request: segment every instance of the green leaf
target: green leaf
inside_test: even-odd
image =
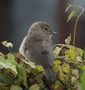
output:
[[[11,62],[13,59],[7,59],[9,58],[5,59],[4,57],[0,56],[0,67],[4,68],[8,70],[9,70],[9,72],[13,73],[15,76],[17,73],[16,66],[13,62],[15,61]]]
[[[20,63],[17,67],[18,77],[19,75],[20,80],[22,80],[24,85],[27,87],[27,83],[26,70],[24,64]]]
[[[12,85],[10,88],[10,90],[23,90],[20,86],[16,85]]]
[[[8,61],[15,65],[17,65],[18,64],[15,59],[14,55],[10,53],[8,53],[7,58]]]
[[[63,85],[57,80],[52,86],[54,90],[59,90],[59,87]]]
[[[72,44],[71,43],[71,34],[65,39],[65,43],[68,45]]]
[[[80,68],[85,71],[85,65],[82,65]]]
[[[32,85],[29,89],[30,90],[40,90],[40,86],[37,84]]]
[[[76,50],[79,56],[82,58],[84,51],[80,48],[76,48]]]
[[[13,73],[15,76],[17,73],[16,67],[17,63],[13,54],[10,53],[8,54],[6,59],[2,56],[0,56],[0,67],[4,68],[8,70],[9,70],[9,72]]]
[[[68,17],[68,18],[67,22],[71,20],[72,17],[77,16],[77,12],[75,10],[73,11],[72,11]]]
[[[9,85],[13,84],[13,80],[10,74],[5,72],[6,73],[1,74],[3,73],[0,73],[0,82],[4,84],[11,84]]]
[[[14,81],[14,84],[17,85],[21,85],[22,84],[22,80],[20,78],[16,78]]]
[[[39,73],[35,78],[40,85],[41,88],[43,89],[45,86],[42,78]]]
[[[81,80],[80,84],[81,88],[81,90],[85,90],[85,71],[83,71],[83,72],[80,79]]]

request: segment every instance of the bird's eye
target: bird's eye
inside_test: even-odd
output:
[[[48,28],[46,27],[43,29],[48,30]]]

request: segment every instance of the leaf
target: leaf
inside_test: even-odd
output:
[[[8,53],[7,58],[8,61],[15,65],[19,65],[18,64],[15,59],[14,55],[10,53]]]
[[[79,68],[84,71],[85,71],[85,65],[83,65]]]
[[[1,83],[10,84],[10,85],[13,84],[13,80],[10,74],[5,72],[6,73],[1,74],[3,73],[0,73],[0,81]]]
[[[72,17],[77,16],[77,12],[75,10],[73,11],[72,11],[68,17],[68,18],[67,22],[71,20]]]
[[[42,78],[39,73],[35,78],[40,85],[40,86],[42,90],[45,86]]]
[[[81,90],[85,90],[85,70],[84,70],[80,78],[80,82]]]
[[[65,64],[67,63],[63,64],[62,69],[63,67],[63,72],[65,72],[67,74],[71,73],[70,72],[70,68],[69,64]]]
[[[8,48],[10,47],[13,48],[13,44],[10,42],[4,41],[0,42],[2,43],[2,45]]]
[[[0,51],[0,56],[4,57],[4,54],[1,52]]]
[[[28,61],[24,60],[23,61],[23,62],[30,66],[30,67],[35,69],[36,67],[34,63],[29,60]]]
[[[16,78],[13,83],[16,85],[21,85],[22,84],[22,80],[20,78]]]
[[[20,86],[16,85],[12,85],[10,88],[10,90],[23,90]]]
[[[59,67],[62,62],[60,60],[56,60],[54,61],[53,70],[57,73],[59,71]]]
[[[0,83],[0,90],[9,90],[10,87],[8,85],[4,85]]]
[[[26,70],[24,64],[20,63],[17,67],[18,77],[19,75],[20,80],[22,80],[24,85],[27,87],[27,83]]]
[[[13,59],[4,59],[4,57],[0,56],[0,65],[1,67],[6,69],[10,71],[9,72],[13,73],[15,76],[17,73],[16,66],[13,62],[15,61],[11,62]]]
[[[30,90],[40,90],[40,86],[37,84],[32,85],[29,89]]]
[[[72,69],[72,71],[71,72],[74,77],[76,77],[76,79],[79,79],[79,71],[76,69]]]
[[[77,61],[82,62],[82,58],[79,56],[77,56]]]
[[[56,46],[61,48],[62,46],[63,48],[61,51],[65,48],[66,49],[68,50],[64,50],[63,53],[64,55],[65,53],[65,57],[69,59],[71,59],[74,60],[72,59],[78,56],[80,56],[82,58],[84,51],[80,48],[75,47],[71,45],[61,44],[57,44]],[[70,57],[71,58],[69,58],[69,57]]]
[[[76,64],[77,63],[75,50],[74,48],[71,48],[67,50],[63,53],[65,53],[66,61],[69,63],[75,63]]]
[[[6,46],[8,48],[13,48],[13,44],[10,42],[8,42]]]
[[[0,65],[3,69],[4,68],[8,70],[15,75],[16,73],[17,75],[16,65],[17,63],[15,59],[14,55],[13,55],[9,53],[7,56],[7,59],[6,59],[2,56],[0,56]]]
[[[61,85],[61,83],[57,80],[52,86],[54,90],[59,90],[59,88]]]
[[[59,78],[61,81],[65,81],[64,74],[62,68],[62,66],[59,66]]]
[[[38,72],[43,72],[44,70],[44,68],[40,65],[36,65],[36,68]]]
[[[54,51],[53,52],[53,53],[55,60],[58,56],[62,48],[63,47],[55,47]]]
[[[1,42],[3,46],[8,47],[6,46],[8,42],[7,41],[3,41]]]
[[[71,43],[71,34],[65,39],[65,43],[68,45],[72,44]]]
[[[80,48],[76,48],[76,50],[79,56],[82,58],[84,51]]]
[[[82,84],[78,83],[78,90],[82,90],[81,85]]]
[[[71,77],[71,83],[74,84],[77,82],[77,78],[75,77]]]
[[[32,73],[35,77],[35,79],[39,84],[41,88],[44,88],[45,87],[42,77],[43,76],[39,73],[38,72],[36,69],[32,69]]]

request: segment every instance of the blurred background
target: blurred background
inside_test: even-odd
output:
[[[66,23],[67,17],[66,13],[65,15],[65,10],[67,6],[69,3],[73,3],[77,5],[82,6],[84,9],[85,7],[85,0],[0,0],[0,42],[4,40],[6,40],[12,42],[14,45],[14,50],[17,51],[18,51],[18,49],[22,40],[27,33],[28,30],[31,24],[36,21],[47,21],[49,23],[53,30],[58,32],[58,36],[55,35],[53,38],[53,42],[56,43],[64,43],[65,38],[71,33],[73,36],[73,30],[76,18],[74,18],[68,23]],[[85,35],[85,29],[84,31],[85,25],[85,11],[79,21],[77,28],[77,35],[76,46],[84,48],[85,46],[85,39],[84,41]],[[0,51],[5,52],[7,52],[7,49],[0,44]]]

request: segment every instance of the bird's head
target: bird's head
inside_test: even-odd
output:
[[[36,22],[32,24],[30,28],[30,32],[31,31],[35,33],[37,30],[37,33],[42,32],[40,34],[44,33],[46,36],[50,37],[54,34],[56,34],[56,32],[52,31],[51,26],[50,28],[50,24],[49,26],[47,22]],[[28,32],[29,32],[29,31],[28,30]]]

